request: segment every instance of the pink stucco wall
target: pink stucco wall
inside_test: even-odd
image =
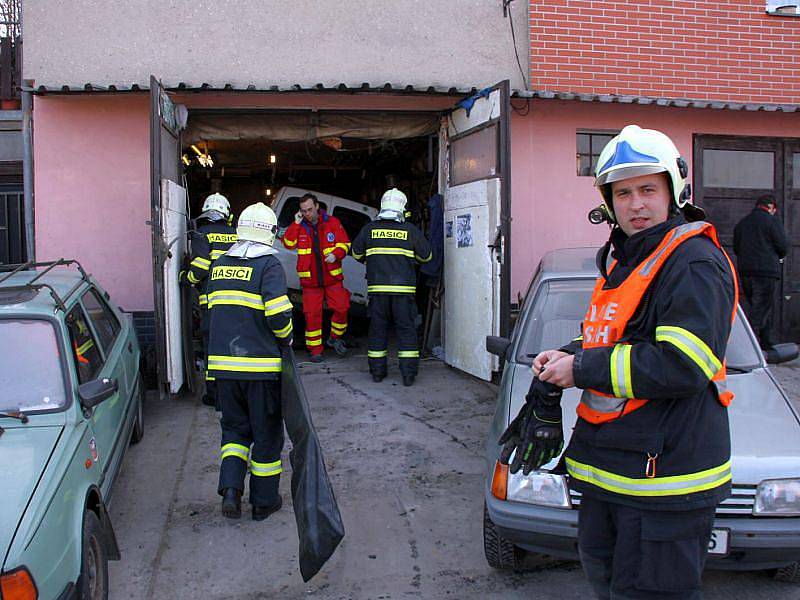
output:
[[[692,134],[720,134],[785,137],[800,137],[800,122],[795,114],[665,107],[552,100],[531,100],[529,113],[525,116],[513,112],[511,122],[512,158],[512,297],[524,292],[533,271],[544,253],[560,247],[599,246],[608,238],[608,228],[604,225],[595,226],[588,223],[587,212],[602,200],[593,186],[593,178],[576,176],[576,133],[577,129],[618,130],[630,123],[663,131],[672,138],[692,169]],[[525,113],[526,108],[518,99],[513,103]]]
[[[150,219],[149,158],[149,98],[144,95],[42,96],[34,100],[34,165],[36,252],[37,261],[61,258],[77,258],[109,292],[117,303],[127,310],[153,310],[151,246],[151,230],[144,222]]]

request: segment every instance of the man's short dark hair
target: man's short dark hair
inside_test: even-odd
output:
[[[305,193],[301,198],[299,202],[299,204],[301,204],[307,200],[311,200],[315,203],[313,204],[318,204],[318,199],[314,194],[310,193]]]
[[[765,194],[757,198],[756,205],[758,207],[768,207],[773,205],[777,206],[777,203],[773,195],[769,194]]]

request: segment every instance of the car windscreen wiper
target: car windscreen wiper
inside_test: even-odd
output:
[[[0,412],[0,417],[5,417],[12,418],[20,420],[25,425],[29,420],[27,415],[19,411],[12,411],[10,412]]]

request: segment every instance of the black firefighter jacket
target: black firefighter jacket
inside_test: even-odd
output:
[[[744,276],[753,276],[768,277],[779,279],[781,274],[781,266],[779,260],[787,255],[788,248],[787,239],[783,228],[778,218],[770,214],[764,209],[756,207],[735,226],[733,245],[737,260],[737,267],[740,274]]]
[[[720,362],[724,360],[734,304],[734,281],[728,261],[710,239],[702,235],[685,240],[669,257],[645,294],[637,311],[628,323],[621,340],[633,343],[630,364],[631,382],[636,399],[650,399],[644,406],[610,422],[596,425],[578,418],[565,458],[620,477],[640,480],[646,478],[648,455],[657,455],[655,466],[656,478],[682,476],[725,467],[730,461],[730,436],[727,409],[718,401],[717,390],[707,374],[689,357],[671,343],[656,341],[656,328],[660,326],[680,327],[691,332],[703,341]],[[587,495],[642,508],[684,510],[714,506],[730,494],[730,481],[709,489],[681,495],[655,495],[621,493],[573,478],[570,485]],[[617,228],[612,235],[613,257],[619,262],[608,277],[607,286],[616,287],[655,249],[668,231],[686,222],[681,216],[629,237]],[[610,366],[611,347],[583,349],[578,340],[563,349],[576,355],[573,370],[576,386],[613,394]]]

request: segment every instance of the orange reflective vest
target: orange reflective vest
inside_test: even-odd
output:
[[[708,222],[694,222],[679,226],[671,230],[652,253],[616,288],[604,289],[605,280],[602,276],[597,279],[589,307],[583,322],[583,348],[614,347],[610,359],[611,378],[614,395],[591,389],[584,390],[576,412],[581,418],[593,424],[603,423],[616,419],[641,407],[649,400],[634,397],[631,377],[631,361],[632,345],[623,339],[627,324],[636,313],[646,292],[661,268],[678,246],[694,236],[705,235],[723,252],[731,269],[735,287],[734,309],[730,319],[733,323],[738,303],[738,289],[733,264],[720,245],[715,228]],[[684,328],[658,327],[655,340],[671,343],[683,352],[706,373],[716,386],[719,402],[724,406],[729,406],[734,394],[727,389],[725,364],[717,359],[702,340]]]

